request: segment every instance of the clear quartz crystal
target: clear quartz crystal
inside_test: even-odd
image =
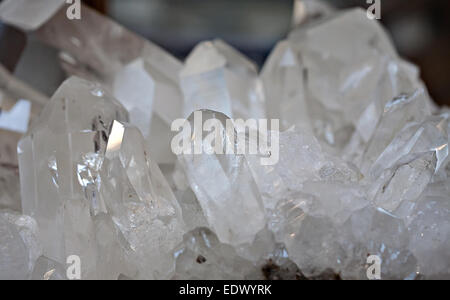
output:
[[[130,123],[140,129],[146,139],[153,157],[160,163],[172,163],[176,160],[169,150],[170,140],[173,135],[170,130],[170,125],[173,120],[182,117],[182,99],[178,75],[182,67],[182,63],[158,46],[131,32],[122,26],[103,16],[86,6],[82,6],[83,16],[83,22],[74,22],[67,19],[64,9],[59,12],[37,31],[33,35],[37,40],[56,48],[59,52],[59,59],[64,70],[69,74],[100,82],[110,89],[115,97],[121,102],[130,113]],[[154,139],[162,143],[153,143]]]
[[[367,142],[370,138],[379,119],[385,103],[402,93],[412,92],[417,88],[422,86],[416,68],[399,59],[386,34],[379,24],[368,19],[364,10],[360,9],[354,9],[337,13],[326,19],[307,26],[297,28],[290,33],[289,40],[301,66],[304,80],[304,91],[309,115],[314,121],[311,125],[318,136],[322,140],[338,149],[343,147],[352,134],[349,129],[353,128],[363,141]]]
[[[292,47],[292,44],[288,41],[282,41],[277,44],[265,63],[260,75],[263,83],[266,97],[266,109],[268,118],[275,118],[280,119],[281,130],[285,130],[294,125],[303,128],[311,130],[311,122],[308,113],[303,83],[304,79],[303,69],[299,61],[297,54]]]
[[[27,29],[40,28],[31,34],[31,40],[54,47],[60,63],[68,75],[79,75],[65,81],[50,101],[0,67],[0,271],[1,279],[66,279],[65,268],[67,255],[80,255],[83,279],[367,279],[368,255],[381,257],[381,279],[450,278],[449,197],[450,159],[447,151],[450,138],[449,109],[435,107],[420,79],[418,68],[400,58],[382,27],[361,9],[335,11],[319,0],[295,1],[292,32],[276,45],[260,72],[253,62],[220,39],[199,43],[183,64],[159,47],[83,5],[83,23],[67,20],[66,11],[43,1],[36,5],[36,14],[29,18],[19,10],[27,1],[4,1],[0,7],[0,20],[15,20],[15,25]],[[243,133],[236,124],[238,119],[279,118],[281,133],[270,127],[268,136],[254,136],[262,130],[250,127]],[[237,150],[236,136],[244,136],[245,146],[277,139],[280,148],[254,153],[227,153],[227,149]],[[172,139],[171,122],[186,117],[187,139]],[[30,120],[22,113],[13,125],[10,121],[21,98],[31,103]],[[19,144],[20,192],[14,150],[25,124],[31,126]],[[175,161],[174,141],[188,143]],[[261,160],[274,157],[278,160],[272,165],[263,165]],[[219,120],[207,131],[203,126],[212,119]]]
[[[230,119],[222,113],[206,110],[193,112],[187,121],[193,131],[188,136],[192,135],[191,154],[183,154],[179,156],[179,161],[187,173],[189,182],[206,216],[208,223],[215,232],[221,242],[236,245],[252,241],[256,233],[264,227],[265,215],[262,201],[244,155],[236,154],[226,154],[227,144],[235,146],[233,142],[235,133],[234,124],[231,133],[226,131],[227,121],[232,124]],[[222,154],[207,154],[203,152],[195,155],[195,148],[200,147],[211,150],[212,145],[207,141],[207,135],[197,131],[194,123],[199,122],[202,130],[204,122],[210,119],[216,119],[220,121],[218,130],[223,132]]]
[[[255,64],[229,45],[220,40],[216,40],[201,43],[194,48],[187,58],[184,67],[180,72],[181,86],[184,97],[184,113],[185,117],[189,116],[193,111],[200,109],[209,109],[223,113],[228,116],[236,119],[241,118],[246,119],[251,118],[260,118],[264,116],[264,91],[260,80],[257,75],[257,68]]]
[[[21,141],[18,146],[21,183],[22,207],[24,212],[36,218],[40,229],[45,256],[60,263],[64,264],[67,256],[77,253],[86,266],[82,273],[83,278],[95,278],[95,260],[97,255],[95,251],[94,226],[90,211],[91,207],[96,200],[95,190],[96,174],[92,170],[99,167],[101,158],[100,153],[105,147],[108,139],[109,127],[113,120],[127,120],[127,112],[98,85],[73,77],[61,86],[52,98],[31,130]]]
[[[183,221],[181,209],[170,187],[156,163],[151,159],[146,148],[144,140],[140,132],[136,128],[126,126],[115,121],[113,125],[105,156],[104,166],[100,176],[103,184],[100,190],[100,197],[104,199],[114,222],[125,240],[125,259],[131,266],[137,266],[137,278],[167,279],[174,270],[174,261],[170,251],[181,241],[183,232],[185,226]]]
[[[45,256],[64,265],[67,255],[77,254],[83,263],[82,278],[116,278],[121,273],[148,278],[167,278],[171,273],[169,252],[181,239],[183,224],[179,207],[168,185],[155,162],[150,159],[143,137],[137,129],[120,123],[127,120],[127,114],[123,107],[100,86],[73,76],[63,84],[43,111],[41,118],[19,145],[19,156],[21,168],[22,202],[24,211],[35,217],[40,227]],[[87,106],[89,112],[82,112]]]

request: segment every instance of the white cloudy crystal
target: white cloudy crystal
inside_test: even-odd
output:
[[[199,280],[204,279],[217,280],[244,279],[252,273],[254,268],[253,264],[249,261],[237,255],[235,249],[231,246],[220,242],[212,231],[206,228],[198,228],[184,235],[184,242],[175,250],[175,254],[177,261],[177,267],[174,278],[179,280],[184,279]]]
[[[38,231],[36,222],[32,217],[21,215],[16,212],[8,210],[0,210],[0,277],[2,280],[21,279],[19,280],[28,279],[34,266],[35,262],[42,252],[42,249],[38,237]]]
[[[26,247],[19,234],[18,230],[2,216],[0,216],[0,237],[1,243],[0,252],[0,278],[4,280],[9,279],[25,279],[28,272],[28,267],[29,259]]]
[[[450,208],[448,200],[450,196],[449,185],[449,180],[438,182],[430,185],[427,190],[415,206],[415,210],[412,216],[411,221],[408,227],[411,237],[410,248],[419,261],[419,273],[429,278],[442,279],[450,279],[450,259],[449,255],[450,243],[450,227],[449,218]]]

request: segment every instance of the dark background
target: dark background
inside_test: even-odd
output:
[[[161,46],[179,58],[184,58],[199,41],[215,38],[221,38],[234,46],[261,65],[276,42],[285,37],[289,30],[292,10],[293,0],[85,0],[84,2],[129,28]],[[381,0],[381,22],[387,27],[400,54],[420,66],[423,78],[434,100],[441,104],[450,105],[450,0]],[[368,7],[366,0],[328,0],[333,6],[341,8],[358,6]],[[3,62],[2,55],[0,48],[0,61]]]
[[[236,47],[261,65],[275,43],[286,35],[289,29],[292,6],[292,0],[126,0],[92,0],[86,2],[107,14],[126,26],[162,46],[180,58],[186,56],[195,44],[202,40],[219,37]],[[401,55],[420,66],[423,79],[426,83],[432,96],[438,103],[450,105],[450,0],[381,0],[381,20],[387,27]],[[333,5],[340,8],[357,6],[368,7],[366,0],[327,0]]]

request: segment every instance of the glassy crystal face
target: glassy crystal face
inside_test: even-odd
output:
[[[158,163],[173,163],[176,158],[171,153],[169,146],[173,135],[170,130],[170,125],[173,120],[182,117],[182,99],[178,74],[182,67],[182,63],[158,46],[142,38],[111,20],[99,14],[86,6],[82,6],[83,15],[82,22],[73,22],[67,19],[65,10],[59,11],[45,24],[33,34],[34,39],[58,49],[60,64],[67,74],[97,81],[105,85],[130,113],[130,123],[141,130],[153,156]],[[152,143],[154,139],[161,141],[161,143]]]
[[[367,18],[366,12],[360,9],[355,9],[349,11],[339,12],[326,19],[307,26],[300,27],[292,31],[286,43],[295,55],[291,55],[290,64],[292,69],[296,61],[301,63],[301,68],[296,73],[303,85],[302,91],[304,95],[295,92],[291,93],[297,99],[305,99],[308,115],[312,119],[311,124],[316,134],[320,139],[338,149],[344,146],[353,134],[366,143],[371,137],[379,120],[385,104],[402,93],[411,93],[422,86],[416,68],[400,59],[384,31],[377,22],[373,22]],[[274,49],[279,52],[278,56],[284,58],[288,54],[283,55],[287,46]],[[298,100],[292,100],[298,108]],[[274,60],[277,53],[273,52],[272,56]],[[281,68],[271,68],[276,71]]]
[[[102,157],[98,154],[106,148],[110,126],[113,120],[127,121],[127,113],[121,106],[98,85],[73,77],[61,86],[44,109],[39,119],[18,145],[19,163],[21,170],[21,188],[23,212],[36,218],[41,231],[41,237],[44,247],[44,256],[64,264],[68,253],[78,253],[88,263],[94,259],[93,240],[88,237],[94,230],[94,224],[90,215],[90,207],[96,204],[96,199],[92,189],[97,177],[96,172],[101,165]],[[92,276],[93,270],[87,270],[85,275]]]
[[[49,19],[32,36],[56,48],[64,70],[71,76],[59,88],[50,100],[0,68],[0,279],[67,280],[66,257],[79,255],[83,279],[367,279],[368,257],[375,255],[381,259],[381,279],[450,278],[449,188],[450,168],[448,150],[450,132],[449,109],[434,106],[415,67],[400,58],[380,24],[368,19],[364,10],[335,11],[318,1],[296,1],[292,32],[276,45],[260,72],[255,64],[223,41],[216,40],[199,43],[183,64],[160,48],[84,6],[82,22],[68,22],[64,10],[55,13],[50,6],[36,13],[36,19]],[[239,119],[279,119],[280,130],[248,126],[244,132],[238,127]],[[245,146],[271,141],[272,151],[246,152],[227,152],[239,149],[238,136],[243,137]],[[183,117],[181,129],[189,128],[185,139],[172,130],[172,121]],[[13,9],[5,15],[20,20]],[[267,165],[261,161],[275,157],[275,163]],[[18,151],[19,181],[15,149],[19,139]],[[25,110],[21,98],[32,105]]]
[[[200,109],[209,109],[223,113],[228,116],[236,119],[241,118],[246,119],[251,118],[261,118],[265,115],[264,102],[264,93],[262,85],[257,73],[257,68],[255,64],[229,45],[220,40],[216,40],[201,43],[194,48],[186,60],[184,68],[180,72],[180,82],[184,97],[184,116],[187,117],[193,112]]]
[[[195,129],[192,133],[192,141],[190,154],[182,153],[179,157],[179,161],[188,175],[188,180],[201,206],[209,224],[216,234],[221,242],[235,245],[252,242],[256,233],[264,227],[265,215],[262,201],[244,155],[238,155],[226,154],[226,144],[234,144],[235,129],[230,133],[227,129],[227,120],[232,121],[227,116],[221,113],[207,110],[193,112],[187,121],[190,128]],[[216,130],[223,132],[222,153],[208,154],[202,151],[206,149],[212,150],[213,145],[209,142],[208,135],[201,132],[196,132],[196,122],[200,122],[201,129],[204,123],[212,119],[220,120]],[[196,154],[196,150],[199,146],[201,150],[200,154]]]
[[[182,236],[181,229],[183,225],[180,209],[169,187],[155,162],[150,159],[143,137],[137,129],[123,124],[129,116],[122,106],[99,85],[72,76],[65,82],[55,94],[35,125],[19,145],[19,161],[21,168],[22,203],[24,213],[34,216],[39,224],[46,257],[62,264],[68,255],[78,253],[85,267],[82,271],[83,278],[116,278],[121,273],[133,272],[133,276],[164,278],[168,276],[171,257],[168,251],[178,243]]]

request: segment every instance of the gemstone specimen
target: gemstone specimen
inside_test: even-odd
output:
[[[295,1],[293,28],[286,39],[276,45],[260,72],[253,62],[221,40],[206,41],[197,45],[183,63],[157,46],[83,5],[83,22],[69,22],[63,9],[55,13],[54,6],[40,7],[25,27],[34,28],[39,21],[45,23],[29,35],[40,42],[55,47],[59,61],[68,75],[77,75],[66,79],[50,100],[0,68],[0,279],[67,279],[67,258],[74,255],[80,258],[82,279],[367,279],[372,257],[379,258],[381,279],[450,279],[450,204],[449,109],[436,107],[419,77],[418,68],[400,58],[382,27],[361,9],[336,11],[320,1]],[[0,7],[0,18],[21,21],[19,8],[29,1],[4,1]],[[20,187],[14,148],[21,137],[18,147]]]

